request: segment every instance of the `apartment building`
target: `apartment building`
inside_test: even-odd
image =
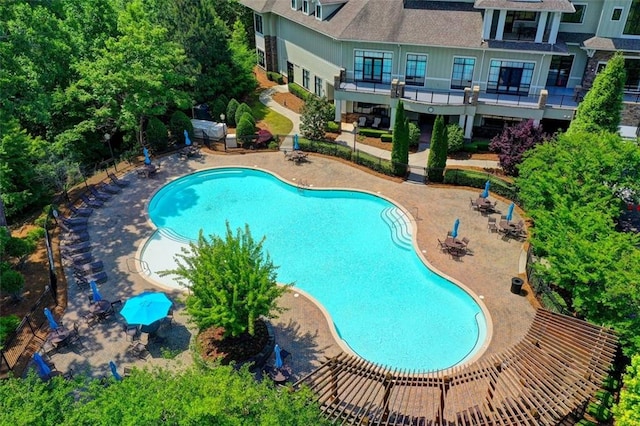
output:
[[[624,53],[627,72],[622,132],[628,134],[637,133],[640,122],[640,0],[278,0],[240,0],[242,4],[254,10],[257,63],[266,70],[280,73],[309,91],[333,101],[336,107],[336,119],[349,122],[360,117],[392,129],[398,99],[402,99],[409,118],[421,124],[429,124],[437,114],[445,116],[449,122],[458,122],[465,131],[465,137],[498,130],[510,122],[532,119],[551,130],[567,126],[598,71],[617,50]]]

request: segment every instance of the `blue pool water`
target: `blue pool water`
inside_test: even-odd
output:
[[[195,240],[201,227],[206,234],[224,235],[227,220],[234,231],[248,223],[255,240],[266,236],[265,246],[278,270],[278,282],[294,284],[315,298],[328,312],[338,333],[353,351],[367,360],[392,367],[423,371],[448,368],[469,358],[482,344],[486,336],[486,323],[481,308],[467,292],[427,268],[415,252],[411,242],[411,225],[402,210],[383,198],[356,191],[301,189],[283,182],[269,173],[244,168],[224,168],[195,173],[176,180],[158,191],[149,204],[149,216],[159,230],[146,244],[142,258],[148,264],[154,279],[173,286],[178,285],[169,277],[160,278],[155,272],[174,268],[173,254],[189,240]]]

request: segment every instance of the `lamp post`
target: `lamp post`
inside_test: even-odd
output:
[[[355,157],[356,151],[356,143],[358,131],[358,123],[359,122],[355,121],[352,123],[353,125],[354,140],[353,145],[353,153]]]
[[[108,145],[110,152],[111,157],[114,162],[114,168],[117,173],[117,163],[114,157],[114,156],[110,140],[111,139],[111,135],[109,133],[105,133],[104,135],[104,139],[105,141]]]
[[[223,137],[224,147],[225,153],[227,150],[226,138],[227,132],[227,127],[225,121],[226,115],[223,113],[220,114],[220,119],[223,125],[223,132],[224,136]]]

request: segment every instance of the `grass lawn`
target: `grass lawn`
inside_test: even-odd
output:
[[[286,117],[268,108],[258,100],[252,104],[252,112],[257,122],[262,122],[273,135],[288,135],[291,131],[293,127],[293,123]]]

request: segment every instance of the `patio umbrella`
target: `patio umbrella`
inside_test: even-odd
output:
[[[189,137],[188,132],[185,128],[184,133],[185,141],[185,145],[190,146],[192,143]]]
[[[121,381],[122,379],[117,370],[117,368],[114,362],[110,360],[109,364],[112,374],[117,381]]]
[[[508,211],[506,215],[506,219],[507,221],[511,221],[512,219],[513,212],[515,205],[514,203],[511,203],[508,209]]]
[[[53,316],[49,308],[44,308],[44,313],[49,323],[50,327],[52,330],[56,330],[58,327],[58,325]]]
[[[283,367],[283,361],[281,355],[281,350],[278,344],[275,344],[274,349],[275,360],[274,365],[275,368],[278,369]]]
[[[33,356],[38,372],[41,378],[45,379],[50,377],[51,371],[50,367],[48,366],[39,353],[35,352]]]
[[[488,179],[485,184],[485,186],[484,190],[481,194],[481,198],[487,198],[489,195],[490,182]]]
[[[101,294],[99,293],[96,282],[93,279],[90,283],[91,291],[92,289],[93,302],[97,302],[101,300],[102,300]]]
[[[149,152],[147,148],[145,146],[143,149],[143,153],[145,158],[144,159],[144,163],[148,165],[151,164],[151,160],[149,156]]]
[[[454,238],[456,238],[458,234],[458,230],[459,224],[460,223],[459,219],[456,219],[454,223],[453,230],[452,228],[451,236]]]
[[[124,317],[128,324],[132,324],[149,325],[156,321],[166,317],[172,305],[171,301],[164,293],[158,292],[145,292],[126,301],[120,313]]]
[[[300,150],[299,144],[298,141],[298,134],[294,134],[293,141],[293,150]]]

